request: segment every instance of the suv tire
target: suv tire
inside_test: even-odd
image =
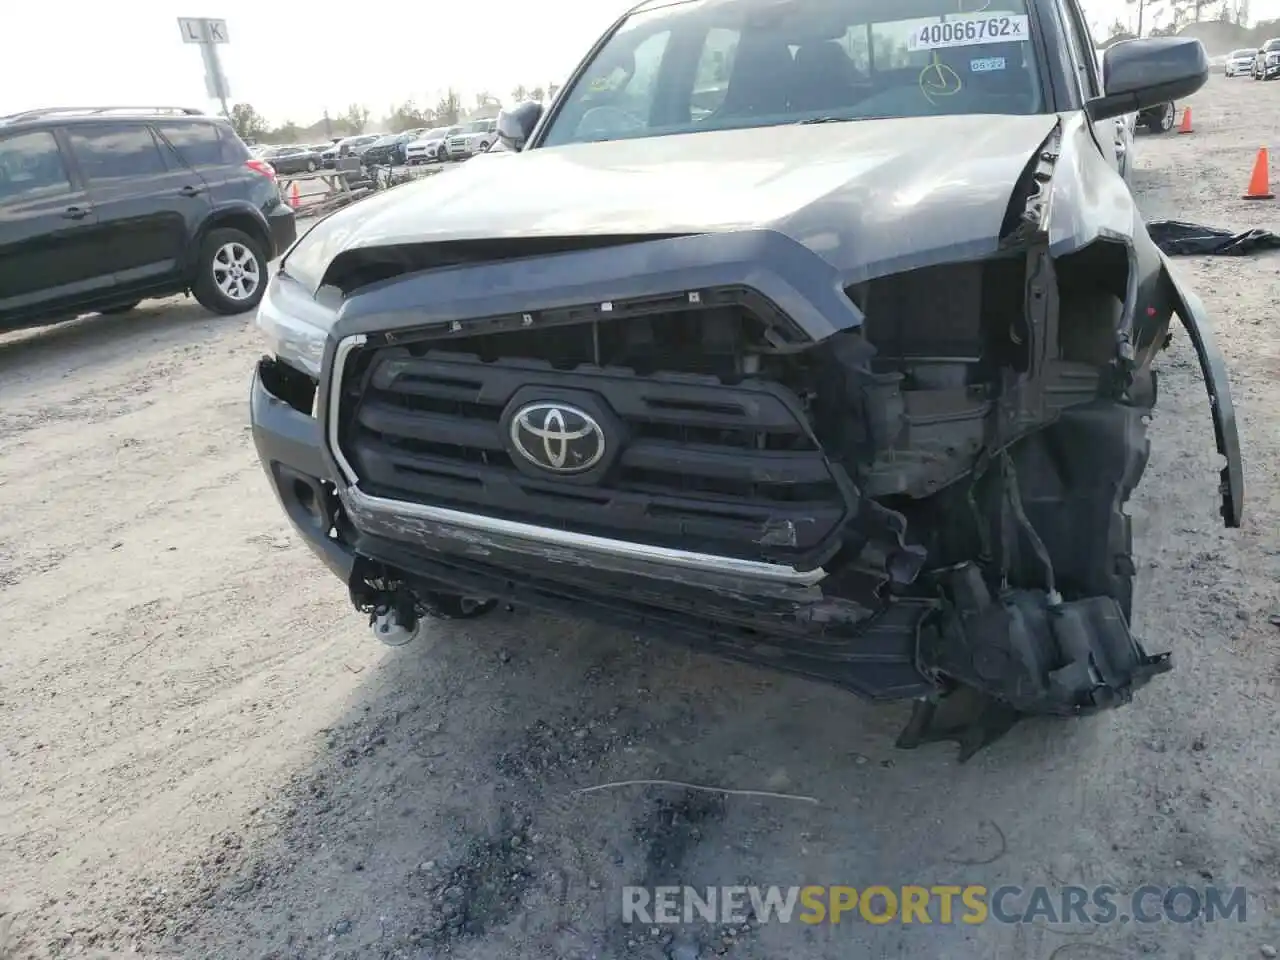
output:
[[[241,314],[255,309],[263,296],[268,278],[268,261],[258,241],[242,231],[232,228],[217,228],[208,233],[201,244],[192,291],[198,302],[208,310],[224,315]]]

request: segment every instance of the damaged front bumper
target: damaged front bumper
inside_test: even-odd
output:
[[[700,650],[837,685],[872,700],[916,699],[926,713],[960,681],[992,697],[954,732],[966,755],[1002,731],[1002,718],[1024,713],[1078,715],[1126,702],[1151,676],[1170,668],[1167,656],[1149,656],[1132,636],[1118,603],[1104,596],[1068,602],[1040,591],[1012,589],[992,598],[973,564],[928,573],[938,595],[900,597],[873,611],[830,593],[832,575],[820,567],[804,570],[570,534],[422,505],[387,501],[327,481],[318,422],[267,389],[274,361],[263,360],[252,386],[253,431],[258,453],[286,513],[312,550],[348,585],[357,607],[371,609],[370,583],[392,583],[417,595],[444,594],[499,598],[507,602],[681,640]],[[917,716],[901,744],[906,747],[941,735]]]
[[[988,442],[980,470],[946,442],[915,441],[868,474],[878,492],[864,495],[851,486],[833,454],[829,479],[845,494],[803,552],[794,537],[774,544],[775,559],[749,560],[713,550],[683,549],[572,530],[572,520],[521,522],[437,502],[377,495],[361,487],[371,470],[386,477],[391,461],[368,459],[359,475],[340,450],[337,419],[344,360],[377,329],[378,318],[365,317],[369,334],[347,330],[330,343],[320,397],[300,398],[284,387],[280,362],[264,358],[253,380],[251,403],[254,438],[263,466],[287,514],[310,547],[347,584],[355,607],[369,612],[407,597],[487,597],[684,640],[708,652],[838,685],[872,700],[914,699],[921,705],[901,743],[906,746],[955,731],[970,753],[1019,714],[1078,715],[1124,703],[1152,676],[1170,669],[1168,655],[1149,655],[1129,632],[1127,603],[1106,582],[1133,576],[1124,541],[1109,556],[1087,555],[1092,568],[1107,568],[1084,589],[1077,569],[1070,601],[1059,595],[1050,575],[1047,589],[992,583],[991,566],[966,560],[940,566],[928,549],[906,542],[903,517],[880,503],[923,487],[925,495],[946,488],[973,471],[973,486],[1015,440],[1055,422],[1072,449],[1066,460],[1084,462],[1094,451],[1115,475],[1093,480],[1123,500],[1146,465],[1141,405],[1091,404],[1100,382],[1080,366],[1036,359],[1036,392],[1008,392],[1009,406],[975,400],[967,407],[928,407],[971,392],[948,381],[904,399],[894,380],[844,384],[859,401],[884,388],[867,422],[882,425],[893,408],[914,436],[932,441],[931,423],[952,432],[993,422],[1008,431],[1000,442]],[[1221,481],[1222,517],[1229,527],[1240,523],[1243,490],[1236,424],[1223,364],[1199,301],[1177,283],[1165,261],[1157,287],[1190,334],[1208,386],[1218,447],[1225,459]],[[819,261],[798,256],[794,272],[770,291],[816,342],[837,338],[854,308],[827,275],[796,281]],[[986,701],[956,730],[931,718],[934,706],[959,688],[979,691]],[[476,365],[475,357],[433,362],[405,354],[385,363],[423,382],[431,364]],[[986,490],[986,510],[1008,490],[1026,541],[1037,541],[1016,494],[1016,481]],[[628,374],[598,368],[588,374],[602,393],[629,391]],[[1050,263],[1045,255],[1031,261],[1027,289],[1052,293]],[[715,388],[760,412],[771,393],[741,385]],[[495,408],[508,404],[501,364],[486,364],[495,388],[480,391]],[[801,428],[787,401],[771,423],[777,431]],[[577,374],[556,374],[561,390],[590,392]],[[1030,317],[1037,338],[1055,315],[1047,309]],[[362,374],[366,387],[386,372],[375,358]],[[662,381],[692,391],[709,389],[704,379]],[[823,292],[834,308],[820,309],[805,285]],[[767,285],[769,273],[752,265],[752,280]],[[1069,542],[1071,519],[1054,534]]]

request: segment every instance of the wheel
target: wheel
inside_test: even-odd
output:
[[[102,315],[114,315],[123,314],[133,310],[139,305],[140,301],[134,301],[128,303],[115,306],[98,311]]]
[[[486,152],[489,148],[490,144],[486,141],[481,141],[476,150],[475,151],[477,154]]]
[[[199,303],[213,312],[225,315],[241,314],[255,309],[264,294],[267,280],[267,260],[258,241],[238,229],[230,228],[220,228],[210,231],[203,240],[197,261],[197,273],[191,289]]]
[[[307,165],[307,172],[314,172],[317,168],[317,163],[313,160],[308,160]]]
[[[1159,113],[1147,119],[1146,125],[1148,130],[1153,133],[1165,133],[1173,128],[1176,118],[1176,108],[1173,102],[1169,102],[1157,109]]]

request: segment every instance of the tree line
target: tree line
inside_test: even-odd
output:
[[[230,110],[229,119],[239,135],[247,141],[277,144],[308,143],[371,132],[397,133],[425,127],[450,126],[468,119],[488,118],[496,115],[502,105],[501,100],[488,91],[476,93],[473,107],[464,107],[462,95],[451,87],[432,105],[419,105],[413,98],[390,107],[386,113],[376,120],[367,106],[353,102],[338,116],[332,116],[326,111],[323,117],[308,124],[300,124],[290,120],[274,126],[249,103],[235,103]],[[510,100],[515,103],[531,100],[543,102],[554,96],[559,87],[552,83],[549,87],[519,85],[511,91]]]
[[[1220,23],[1224,25],[1232,36],[1240,36],[1233,43],[1238,46],[1251,45],[1254,33],[1258,35],[1260,43],[1271,36],[1277,21],[1263,21],[1252,28],[1248,26],[1250,14],[1250,0],[1124,0],[1131,12],[1128,24],[1118,18],[1110,26],[1104,46],[1121,40],[1147,36],[1171,36],[1179,33],[1192,24]]]

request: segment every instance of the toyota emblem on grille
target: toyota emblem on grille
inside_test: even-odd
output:
[[[528,461],[543,469],[560,474],[581,473],[596,465],[604,456],[606,447],[604,434],[598,422],[588,413],[572,405],[552,402],[535,402],[521,407],[511,420],[510,437],[515,451]]]

